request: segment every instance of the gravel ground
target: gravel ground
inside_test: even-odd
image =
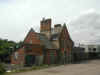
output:
[[[50,68],[46,69],[39,70],[26,72],[13,74],[11,75],[100,75],[100,60],[91,60],[93,61],[84,62],[80,64],[72,64],[66,65],[55,67]]]

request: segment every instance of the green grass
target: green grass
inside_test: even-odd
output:
[[[50,65],[45,65],[35,66],[31,66],[33,67],[26,69],[28,68],[26,68],[19,70],[12,70],[12,72],[4,74],[7,75],[12,75],[14,73],[26,72],[30,71],[39,70],[52,67],[58,66],[60,65],[54,64]]]
[[[47,65],[41,65],[39,66],[31,66],[33,67],[26,69],[28,68],[26,68],[19,70],[12,70],[12,72],[7,74],[15,73],[24,72],[30,71],[43,69],[46,68],[50,67]]]
[[[6,73],[3,75],[11,75],[13,73]]]

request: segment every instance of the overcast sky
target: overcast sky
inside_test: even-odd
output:
[[[12,40],[17,41],[23,40],[30,28],[32,27],[35,29],[33,30],[39,31],[40,21],[43,17],[50,18],[52,18],[53,23],[52,24],[60,23],[63,24],[65,22],[67,24],[68,30],[72,39],[75,43],[92,43],[99,44],[100,42],[100,13],[100,0],[0,0],[0,38]]]

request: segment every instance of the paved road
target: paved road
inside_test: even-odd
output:
[[[34,71],[27,72],[21,73],[17,73],[12,75],[100,75],[100,60],[92,60],[92,61],[81,63],[83,64],[73,64],[67,65],[56,67],[45,69]]]

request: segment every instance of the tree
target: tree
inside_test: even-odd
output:
[[[12,51],[11,47],[13,47],[17,44],[13,41],[11,41],[0,39],[0,58],[1,60],[0,61],[4,62],[10,59],[9,57]],[[6,58],[6,59],[5,60],[5,58]]]

